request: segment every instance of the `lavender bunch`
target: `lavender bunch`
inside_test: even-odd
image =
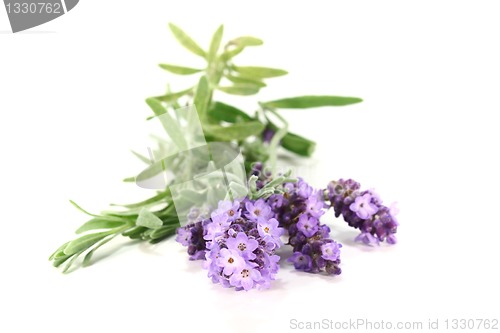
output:
[[[342,215],[344,219],[350,226],[360,230],[362,232],[354,239],[369,245],[377,244],[384,241],[390,244],[395,244],[397,240],[395,235],[397,231],[398,223],[395,217],[398,211],[394,202],[390,207],[382,205],[382,201],[377,193],[372,190],[361,191],[359,183],[351,179],[345,180],[341,179],[337,181],[331,181],[328,185],[326,192],[330,205],[334,209],[336,218]]]

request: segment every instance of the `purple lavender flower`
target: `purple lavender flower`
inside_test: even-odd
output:
[[[258,242],[254,239],[248,237],[244,232],[240,232],[234,237],[230,237],[226,240],[226,244],[229,250],[233,250],[238,251],[240,255],[244,258],[248,260],[252,260],[256,258],[256,256],[253,252],[258,246]]]
[[[204,237],[206,240],[213,241],[219,236],[223,234],[229,228],[230,222],[226,213],[222,214],[218,214],[214,212],[211,215],[211,219],[212,223],[208,224],[206,228],[206,234]]]
[[[266,220],[262,220],[258,221],[257,225],[258,231],[260,236],[264,238],[270,237],[272,242],[281,245],[281,241],[280,238],[283,234],[284,233],[284,229],[280,227],[279,228],[279,223],[276,219],[272,218],[267,221]]]
[[[204,268],[208,270],[208,275],[214,283],[218,283],[226,287],[233,287],[237,290],[248,290],[252,288],[264,289],[270,287],[270,281],[274,280],[279,268],[277,263],[280,258],[273,253],[280,246],[279,237],[283,231],[276,220],[264,217],[272,215],[272,211],[264,200],[256,201],[245,199],[244,204],[236,206],[236,202],[229,203],[219,203],[219,208],[211,214],[211,218],[205,228],[206,250]],[[230,208],[239,210],[240,216],[231,222],[228,217],[228,212]]]
[[[262,278],[261,273],[252,266],[248,265],[238,269],[233,273],[229,279],[231,285],[237,288],[242,288],[247,291],[253,288],[257,283],[261,282]]]
[[[321,247],[322,254],[322,258],[326,260],[336,261],[340,256],[340,249],[342,246],[342,244],[340,244],[334,241],[331,241],[333,242],[323,244]]]
[[[372,195],[369,193],[365,193],[364,195],[356,197],[355,201],[348,207],[354,212],[355,212],[358,217],[362,219],[366,219],[370,218],[378,211],[378,207],[372,202]]]
[[[287,261],[294,264],[295,269],[300,270],[307,271],[305,272],[311,271],[312,267],[312,260],[310,256],[302,253],[303,252],[295,252],[291,257],[287,259]]]
[[[300,231],[307,237],[312,237],[318,230],[319,221],[314,217],[310,217],[306,214],[302,214],[299,218],[297,223],[297,227],[299,231]]]
[[[215,215],[222,215],[226,214],[228,216],[227,221],[232,222],[237,219],[241,217],[240,202],[238,201],[231,202],[229,201],[220,201],[218,205],[218,207],[214,212]]]
[[[302,179],[299,179],[297,183],[288,183],[284,185],[283,203],[280,205],[271,205],[276,218],[280,223],[288,232],[289,238],[288,242],[293,248],[294,253],[287,261],[293,263],[296,269],[314,273],[325,272],[332,275],[337,275],[341,273],[339,266],[340,262],[339,251],[335,251],[333,248],[329,249],[332,245],[328,245],[325,249],[327,258],[334,258],[334,260],[324,259],[322,250],[323,245],[335,242],[329,238],[330,227],[319,223],[319,218],[325,213],[324,191],[319,191],[314,189]],[[338,243],[338,247],[342,246]]]
[[[268,219],[272,216],[272,212],[270,206],[262,199],[260,199],[255,202],[247,201],[246,200],[245,207],[247,211],[248,212],[244,215],[250,220],[256,222],[261,219],[263,220],[267,220]]]
[[[217,262],[217,265],[222,268],[222,273],[227,276],[231,275],[234,272],[239,269],[246,266],[245,259],[235,250],[230,250],[226,248],[220,250],[219,255]]]
[[[309,214],[311,216],[316,218],[320,218],[325,212],[323,209],[325,206],[324,199],[322,198],[318,195],[319,193],[315,191],[312,195],[307,198],[305,202],[305,212]]]
[[[183,228],[178,228],[176,232],[177,232],[177,234],[176,241],[180,243],[184,246],[188,246],[192,236],[191,231],[187,229]]]
[[[380,197],[372,190],[360,192],[360,184],[352,180],[341,180],[329,182],[327,191],[328,197],[337,217],[342,215],[345,221],[351,226],[362,231],[355,239],[368,245],[378,244],[384,240],[390,244],[395,244],[397,240],[395,235],[397,231],[398,223],[396,219],[397,209],[394,204],[389,208],[383,205]]]

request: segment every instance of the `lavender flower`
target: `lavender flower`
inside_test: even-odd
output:
[[[293,247],[294,254],[287,261],[293,264],[296,269],[313,273],[326,272],[326,274],[337,275],[341,273],[340,264],[340,249],[341,245],[332,240],[329,235],[330,230],[328,226],[320,223],[319,219],[325,212],[325,204],[322,196],[322,192],[313,188],[303,180],[299,178],[298,183],[288,183],[284,185],[285,192],[280,199],[276,198],[277,195],[270,197],[272,207],[277,219],[284,228],[288,231],[289,239],[288,243]]]
[[[365,193],[364,195],[356,197],[355,201],[349,207],[351,211],[355,212],[358,217],[362,219],[366,219],[370,218],[378,211],[378,207],[372,202],[372,195],[369,193]]]
[[[246,199],[242,203],[232,202],[221,202],[218,209],[212,213],[211,218],[205,229],[206,250],[204,268],[208,269],[208,275],[214,283],[218,283],[226,287],[233,287],[237,290],[248,290],[254,288],[264,289],[270,287],[270,281],[274,280],[279,268],[278,263],[279,257],[274,254],[275,250],[281,246],[281,242],[279,238],[283,233],[283,229],[278,226],[278,221],[272,218],[273,214],[269,206],[264,200],[253,201]],[[235,211],[234,215],[239,217],[231,221],[227,216],[229,206]]]
[[[236,233],[236,237],[229,237],[226,242],[228,249],[236,251],[245,259],[252,260],[256,258],[256,256],[253,252],[258,246],[258,242],[254,239],[249,237],[243,232]]]
[[[368,245],[373,245],[385,241],[390,244],[395,244],[397,240],[395,235],[397,231],[398,223],[395,217],[397,213],[397,209],[394,204],[389,208],[383,205],[379,196],[372,190],[364,191],[360,191],[360,184],[350,179],[346,180],[342,179],[330,182],[326,191],[330,204],[334,208],[336,217],[342,215],[345,221],[351,226],[362,231],[355,239]]]
[[[256,222],[260,219],[265,220],[269,219],[272,215],[271,207],[262,199],[260,199],[254,202],[250,201],[251,200],[246,201],[245,206],[247,213],[244,215],[250,220]]]
[[[303,215],[300,215],[298,220],[297,225],[298,230],[302,232],[306,237],[312,237],[318,230],[319,221],[315,218],[314,217],[310,217],[306,214],[301,214]]]

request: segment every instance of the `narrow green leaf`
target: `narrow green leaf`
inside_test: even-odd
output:
[[[147,164],[151,164],[152,162],[149,158],[143,155],[132,150],[131,153],[135,155],[138,159]]]
[[[238,95],[242,96],[253,95],[258,93],[260,89],[258,86],[252,85],[247,85],[249,84],[245,85],[238,85],[223,87],[218,87],[217,89],[226,93],[234,95]]]
[[[87,215],[98,218],[103,218],[103,216],[95,214],[93,214],[85,210],[77,204],[74,201],[70,200],[70,203],[80,211]],[[113,217],[109,217],[105,219],[114,221],[121,222],[124,220],[119,218]]]
[[[149,205],[160,202],[160,201],[171,196],[171,194],[170,190],[165,190],[150,198],[143,201],[137,203],[121,205],[117,204],[112,204],[112,206],[119,206],[129,208],[138,208],[144,206]]]
[[[64,250],[64,254],[71,255],[76,253],[87,249],[105,237],[109,235],[109,232],[100,232],[86,235],[76,239],[70,242]]]
[[[207,126],[207,131],[212,135],[218,139],[226,141],[238,140],[242,140],[250,136],[255,135],[259,135],[263,131],[265,126],[261,123],[257,121],[249,121],[251,122],[239,123],[224,127],[217,125],[211,125]]]
[[[183,150],[187,149],[187,143],[185,139],[184,134],[177,121],[169,114],[160,101],[154,98],[149,98],[145,101],[150,107],[159,119],[163,126],[165,130],[173,142],[177,145],[179,149]]]
[[[259,88],[266,87],[266,84],[263,82],[257,79],[255,79],[244,77],[230,75],[226,75],[226,78],[230,81],[236,84],[240,84],[253,85],[259,87]]]
[[[227,60],[228,60],[234,57],[242,52],[245,48],[246,47],[237,47],[224,51],[224,52],[221,56],[222,59]]]
[[[68,272],[69,268],[73,265],[74,262],[79,256],[83,251],[78,251],[80,252],[75,253],[72,257],[68,262],[64,268],[62,272],[63,273],[64,273]]]
[[[281,146],[286,149],[301,156],[308,157],[312,156],[316,146],[315,142],[291,132],[287,132],[287,134],[282,138],[281,142]],[[277,131],[278,127],[269,121],[268,125],[273,131]]]
[[[160,64],[159,67],[172,73],[182,75],[189,75],[201,72],[202,70],[203,69],[198,69],[180,66],[167,64]]]
[[[135,226],[130,229],[122,233],[123,236],[133,238],[133,239],[137,237],[145,231],[149,229],[146,228],[141,226]]]
[[[182,45],[187,49],[195,54],[200,56],[204,58],[206,57],[206,52],[190,37],[181,29],[172,23],[169,23],[169,27],[175,37],[180,43]]]
[[[118,235],[115,235],[104,239],[98,244],[90,251],[86,254],[82,263],[82,266],[85,267],[89,266],[90,264],[91,259],[96,250],[110,241],[116,237]]]
[[[154,214],[144,207],[140,212],[136,223],[137,226],[142,226],[151,229],[156,229],[160,228],[163,224],[162,220],[159,218]]]
[[[49,257],[49,261],[54,259],[58,253],[64,253],[64,248],[70,243],[68,242],[65,243],[61,246]]]
[[[263,44],[263,42],[261,39],[249,36],[243,36],[232,40],[227,44],[232,45],[234,45],[246,47],[249,46],[259,46]]]
[[[210,98],[210,91],[208,83],[206,76],[202,76],[199,81],[197,86],[196,93],[194,99],[194,103],[200,119],[202,122],[206,118],[206,114]]]
[[[233,106],[220,102],[214,102],[211,107],[208,113],[210,117],[218,121],[226,121],[224,122],[234,123],[242,121],[251,121],[253,118],[241,110]]]
[[[172,93],[166,93],[168,94],[153,97],[153,98],[163,102],[175,102],[180,98],[193,92],[193,87],[191,87],[189,88],[178,92]]]
[[[68,259],[72,257],[74,255],[66,255],[56,258],[54,258],[53,265],[54,267],[58,267],[68,260]]]
[[[122,181],[125,182],[135,182],[136,180],[135,176],[133,177],[128,177],[123,179]]]
[[[242,75],[251,77],[262,78],[269,78],[276,77],[288,74],[288,72],[284,70],[264,67],[248,66],[242,67],[238,66],[234,66],[233,68],[234,70]]]
[[[297,154],[303,156],[308,157],[312,156],[313,152],[315,151],[316,143],[301,136],[291,133],[287,133],[283,139],[282,138],[281,144],[284,148]]]
[[[242,52],[246,47],[253,46],[258,46],[263,44],[263,41],[257,38],[249,36],[244,36],[232,40],[227,43],[225,52],[221,56],[226,60],[230,59],[235,56]]]
[[[326,96],[302,96],[298,97],[288,98],[262,103],[265,107],[276,108],[289,108],[293,109],[300,108],[308,108],[328,106],[343,106],[358,103],[362,101],[362,99],[354,97],[327,96]]]
[[[76,234],[80,234],[83,233],[87,231],[101,229],[111,229],[122,226],[126,223],[125,222],[115,221],[103,218],[93,218],[84,224],[79,228],[76,230]]]
[[[149,237],[152,239],[158,239],[163,238],[170,235],[174,234],[178,226],[164,226],[164,227],[154,230],[149,234]]]
[[[219,50],[221,42],[223,36],[223,32],[224,28],[221,24],[214,34],[212,38],[211,43],[209,48],[209,52],[207,58],[207,60],[210,64],[216,58],[218,50]]]

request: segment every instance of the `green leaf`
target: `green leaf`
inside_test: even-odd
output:
[[[172,93],[166,93],[168,94],[153,97],[153,98],[163,102],[174,102],[185,95],[186,95],[193,92],[193,87],[191,87],[189,88],[178,92]]]
[[[221,24],[214,34],[212,38],[211,43],[209,48],[209,52],[207,57],[207,61],[210,63],[216,58],[218,50],[219,50],[223,34],[223,32],[224,28]]]
[[[257,79],[253,79],[245,77],[236,76],[230,75],[226,75],[226,78],[230,81],[236,84],[253,85],[259,87],[259,88],[266,87],[266,84],[263,82]]]
[[[82,266],[85,267],[90,265],[90,261],[92,257],[96,250],[110,241],[118,235],[113,235],[115,236],[109,237],[103,240],[98,244],[90,251],[86,254],[82,263]]]
[[[148,230],[147,228],[140,226],[135,226],[130,229],[122,233],[123,236],[133,238],[131,239],[140,238],[140,236],[144,231]]]
[[[194,103],[200,119],[202,122],[206,118],[206,114],[210,98],[210,91],[208,83],[206,76],[202,76],[199,81],[194,99]]]
[[[171,194],[170,190],[165,190],[150,198],[143,201],[137,203],[121,205],[117,204],[112,204],[112,206],[119,206],[129,208],[138,208],[144,206],[149,205],[160,202],[161,201],[165,198],[170,198]]]
[[[152,163],[151,159],[139,153],[132,150],[131,153],[135,155],[138,159],[147,164],[151,164]],[[136,179],[134,177],[134,179],[132,181]]]
[[[249,36],[244,36],[232,40],[227,43],[225,52],[221,56],[226,60],[230,59],[235,56],[242,52],[246,47],[253,46],[258,46],[263,44],[263,41],[257,38]]]
[[[258,93],[260,89],[258,86],[252,85],[233,85],[235,86],[220,87],[216,88],[219,90],[229,94],[235,95],[239,95],[244,96],[257,94]]]
[[[282,138],[281,142],[281,146],[286,149],[301,156],[308,157],[312,156],[316,146],[315,142],[291,132],[287,132],[287,134]],[[268,125],[273,131],[277,131],[278,127],[269,121]]]
[[[154,214],[144,207],[140,212],[136,223],[137,226],[142,226],[151,229],[156,229],[160,228],[163,224],[162,220],[159,218]]]
[[[242,140],[250,136],[255,135],[259,135],[263,131],[265,126],[261,123],[257,121],[249,121],[251,122],[239,123],[224,127],[217,125],[210,125],[206,126],[209,133],[218,139],[226,141],[238,140]]]
[[[238,47],[228,50],[224,51],[224,52],[221,56],[224,60],[228,60],[234,57],[242,52],[245,48],[246,47]]]
[[[362,99],[354,97],[327,96],[326,96],[302,96],[298,97],[288,98],[262,103],[265,107],[274,108],[308,108],[328,106],[343,106],[358,103],[362,101]]]
[[[206,57],[206,52],[190,37],[181,29],[172,23],[169,23],[169,27],[175,37],[180,43],[182,45],[187,49],[195,54],[200,56],[204,58]]]
[[[287,133],[281,141],[281,145],[286,149],[295,153],[302,156],[308,157],[312,156],[313,152],[315,151],[316,143],[301,136],[291,133]]]
[[[109,232],[100,232],[86,235],[76,239],[70,242],[64,250],[64,254],[71,255],[76,253],[87,249],[105,237],[109,235]]]
[[[62,272],[64,273],[68,272],[69,268],[73,265],[74,262],[79,256],[83,251],[78,251],[80,252],[75,253],[64,268]]]
[[[57,255],[58,254],[64,253],[64,248],[70,243],[68,242],[65,243],[61,246],[49,257],[49,261],[54,259]]]
[[[233,45],[245,47],[250,46],[259,46],[263,44],[263,42],[261,39],[249,36],[243,36],[232,40],[227,44],[229,45]]]
[[[247,67],[234,66],[233,69],[237,72],[244,76],[258,78],[269,78],[276,77],[288,74],[288,72],[284,70],[264,67],[246,66]]]
[[[201,72],[202,70],[203,69],[198,69],[180,66],[167,64],[160,64],[159,67],[172,73],[182,75],[189,75]]]
[[[77,235],[90,230],[105,229],[111,229],[122,226],[126,223],[124,222],[116,221],[107,219],[99,218],[95,218],[90,220],[77,229],[76,231]]]
[[[145,101],[150,107],[159,119],[168,135],[177,146],[179,149],[183,150],[187,149],[187,143],[185,139],[184,134],[177,121],[173,119],[171,115],[167,111],[161,103],[160,101],[154,98],[149,98]]]
[[[177,226],[165,226],[161,228],[154,230],[149,234],[149,237],[152,239],[158,239],[163,238],[167,236],[172,235],[176,232],[175,231],[179,225]]]
[[[231,123],[235,123],[241,121],[251,121],[253,118],[241,110],[233,106],[220,102],[214,102],[211,107],[208,113],[210,117],[218,121],[223,121]]]

